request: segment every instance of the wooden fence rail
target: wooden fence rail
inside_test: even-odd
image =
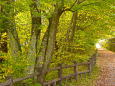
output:
[[[88,62],[84,63],[81,63],[79,64],[75,61],[73,65],[62,66],[62,64],[59,64],[57,68],[56,66],[56,68],[47,70],[47,72],[56,71],[57,69],[58,73],[58,78],[47,82],[43,82],[42,85],[43,86],[54,86],[58,85],[62,86],[62,82],[63,80],[67,81],[67,79],[73,79],[74,78],[78,81],[80,75],[81,80],[82,78],[83,73],[85,76],[86,77],[87,72],[89,76],[92,71],[96,63],[97,51],[96,52],[96,53],[92,55],[90,59],[89,58]],[[0,82],[0,86],[7,86],[5,85],[9,86],[13,86],[14,83],[22,81],[27,79],[32,78],[35,76],[40,75],[37,73],[33,73],[35,74],[31,74],[21,78],[13,79],[13,77],[12,76],[8,76],[7,80],[5,82],[1,83]],[[63,69],[67,69],[65,68],[73,68],[74,73],[64,76],[63,75]],[[82,66],[80,65],[86,65],[88,68],[88,70],[80,72],[78,70],[78,66]]]

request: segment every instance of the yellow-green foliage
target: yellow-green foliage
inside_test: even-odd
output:
[[[90,22],[93,22],[92,19],[96,19],[97,17],[96,15],[90,14],[92,13],[85,11],[87,12],[83,15],[81,15],[83,11],[81,12],[80,12],[78,16],[78,20],[80,21],[80,17],[83,21],[81,23],[77,23],[77,26],[80,26],[75,28],[77,29],[76,30],[74,40],[73,42],[68,41],[67,36],[67,31],[69,28],[71,32],[72,27],[70,27],[71,20],[72,16],[72,12],[64,12],[61,17],[60,20],[58,30],[58,32],[56,36],[57,37],[56,40],[56,48],[54,56],[52,60],[52,64],[50,65],[61,63],[66,64],[70,64],[74,61],[78,61],[80,62],[87,61],[88,58],[94,53],[95,49],[95,42],[97,41],[96,38],[96,32],[94,32],[94,31],[98,31],[96,29],[89,27],[86,25]],[[84,20],[81,18],[84,18],[84,16],[88,19],[86,20],[85,18]],[[85,25],[86,26],[88,27],[86,28],[84,28],[84,26]],[[95,18],[92,17],[96,16],[95,17]],[[87,23],[86,23],[85,21],[87,21]],[[92,31],[93,33],[93,34],[92,36]],[[69,36],[71,34],[70,32]],[[84,15],[86,15],[87,13],[87,16]],[[82,24],[83,24],[84,24],[83,26]],[[85,24],[84,23],[85,22]]]
[[[50,64],[50,68],[54,68],[58,66],[59,63],[62,63],[64,65],[72,65],[74,61],[78,61],[79,63],[83,62],[87,62],[87,61],[92,54],[95,53],[95,42],[97,41],[96,38],[96,33],[95,31],[93,36],[92,33],[96,29],[92,29],[89,27],[85,28],[81,25],[81,29],[77,28],[76,29],[75,38],[74,36],[74,41],[72,42],[67,40],[67,30],[70,28],[71,31],[72,28],[70,27],[69,26],[71,22],[72,14],[71,12],[66,12],[64,13],[63,13],[60,19],[60,21],[57,34],[56,37],[57,38],[56,41],[56,46],[53,58],[52,59],[52,63]],[[46,80],[50,80],[56,78],[57,78],[57,71],[53,71],[55,72],[48,72],[47,77],[46,75]],[[73,73],[73,69],[71,68],[67,68],[69,69],[64,69],[63,71],[63,75],[65,75]],[[87,67],[85,66],[81,66],[80,68],[79,66],[79,71],[87,70]],[[89,18],[88,18],[89,20],[91,19]],[[80,23],[82,24],[84,22]],[[70,32],[69,36],[71,34]],[[84,16],[79,16],[82,17]],[[78,29],[80,30],[77,30]]]
[[[113,39],[109,39],[104,45],[105,49],[106,47],[107,49],[112,51],[115,52],[115,38],[111,38]]]
[[[22,57],[22,55],[17,58],[13,58],[10,54],[9,52],[7,55],[7,59],[4,61],[3,62],[1,66],[0,67],[1,70],[0,71],[1,73],[2,71],[1,75],[0,80],[4,80],[5,79],[7,75],[13,75],[14,78],[25,76],[25,74],[27,70],[27,66],[29,65],[28,62],[27,58],[24,54]]]
[[[31,33],[31,15],[29,11],[25,12],[21,13],[23,12],[20,13],[15,17],[16,21],[16,27],[20,41],[21,46],[22,50],[22,52],[27,52],[28,47],[30,39]]]

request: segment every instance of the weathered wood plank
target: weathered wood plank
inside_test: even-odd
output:
[[[2,83],[0,83],[0,86],[5,86],[10,84],[11,82],[11,80],[8,80]]]
[[[60,78],[58,78],[51,81],[47,82],[45,82],[43,84],[44,86],[49,84],[53,84],[52,83],[60,81]]]
[[[21,78],[14,79],[13,82],[13,83],[22,81],[27,79],[32,78],[35,76],[39,75],[39,73],[34,73],[36,74],[31,74]]]
[[[64,69],[65,68],[70,68],[76,66],[74,65],[69,65],[61,67]]]
[[[61,69],[58,67],[55,68],[47,70],[47,72],[55,71]]]

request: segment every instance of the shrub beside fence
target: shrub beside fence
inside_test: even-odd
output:
[[[47,72],[55,71],[58,70],[58,78],[47,82],[43,82],[42,85],[43,86],[56,86],[57,85],[62,86],[62,82],[63,80],[67,81],[68,78],[71,79],[75,78],[78,82],[79,78],[79,75],[82,80],[82,75],[84,74],[86,78],[86,74],[90,75],[90,74],[92,71],[96,63],[97,54],[97,50],[96,53],[92,55],[90,59],[89,58],[88,62],[84,63],[80,63],[79,65],[79,63],[75,61],[73,65],[62,66],[62,64],[59,64],[57,68],[56,66],[56,68],[47,70]],[[2,83],[0,83],[0,86],[13,86],[14,83],[22,81],[27,79],[32,78],[35,76],[38,76],[40,74],[38,73],[33,73],[35,74],[31,74],[21,78],[13,79],[13,77],[12,76],[8,76],[6,81]],[[63,75],[63,69],[67,69],[65,68],[73,68],[74,73],[64,76]],[[81,72],[78,71],[78,66],[83,66],[81,65],[86,65],[88,68],[89,69]]]

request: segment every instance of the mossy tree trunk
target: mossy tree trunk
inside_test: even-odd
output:
[[[38,7],[40,0],[33,0],[33,2],[30,6],[31,12],[32,26],[31,31],[30,46],[29,53],[29,65],[30,63],[29,69],[29,73],[33,73],[34,71],[34,67],[35,63],[36,55],[38,51],[38,47],[40,39],[40,35],[41,29],[40,31],[41,21],[41,16],[38,15],[41,13],[40,10],[36,10],[38,9]]]
[[[43,77],[45,76],[46,70],[47,70],[53,54],[55,46],[56,36],[57,29],[59,21],[59,19],[62,13],[62,10],[60,6],[59,5],[63,3],[57,2],[56,7],[55,5],[55,9],[53,13],[51,18],[49,18],[49,25],[43,39],[40,51],[36,59],[36,61],[35,72],[39,72],[38,71],[42,74],[39,76],[38,77],[39,80],[37,81],[43,82]]]

